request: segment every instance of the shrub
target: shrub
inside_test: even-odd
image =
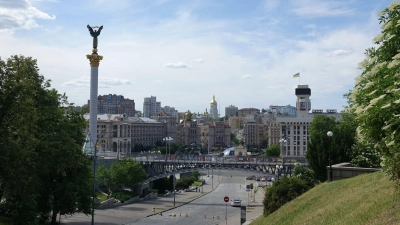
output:
[[[294,169],[293,176],[305,181],[310,188],[314,187],[316,184],[320,183],[315,177],[315,176],[314,172],[310,169],[306,167],[302,166],[298,163],[296,163]]]
[[[296,177],[287,178],[289,177],[284,177],[280,179],[275,181],[274,182],[273,186],[267,188],[265,193],[265,197],[263,202],[264,206],[264,215],[266,216],[272,213],[278,209],[286,203],[291,201],[310,189],[310,187],[307,182]]]

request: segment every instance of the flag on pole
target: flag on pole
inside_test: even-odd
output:
[[[297,73],[293,75],[293,78],[299,78],[300,77],[300,73]]]

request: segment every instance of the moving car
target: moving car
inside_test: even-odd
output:
[[[241,200],[239,199],[235,199],[231,200],[231,206],[233,207],[237,207],[235,206],[240,207],[241,207]]]

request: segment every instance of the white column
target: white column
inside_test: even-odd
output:
[[[89,130],[94,144],[97,140],[97,115],[98,95],[98,67],[94,66],[91,66],[91,71],[90,92],[90,111]]]

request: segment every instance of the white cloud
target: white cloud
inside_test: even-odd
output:
[[[295,1],[295,5],[297,6],[290,11],[293,11],[296,15],[306,17],[327,17],[345,15],[349,15],[353,13],[354,9],[348,8],[344,3],[332,1],[323,1],[325,2],[313,0],[311,1]]]
[[[246,74],[240,77],[241,78],[249,78],[253,77],[253,76],[249,74]]]
[[[35,28],[40,26],[36,21],[36,19],[46,19],[53,20],[57,17],[54,15],[50,16],[50,15],[37,9],[37,8],[33,7],[29,1],[17,0],[13,1],[7,1],[7,3],[2,3],[2,6],[0,6],[0,33],[13,34],[15,29],[28,29]]]
[[[337,50],[336,50],[327,54],[328,57],[333,57],[338,56],[349,55],[353,52],[350,50],[339,49]]]
[[[113,86],[126,85],[131,85],[132,83],[131,81],[117,78],[104,77],[100,77],[98,81],[98,87],[103,88],[109,88]],[[64,86],[86,87],[90,87],[90,77],[85,76],[77,79],[73,79],[69,81],[62,84]]]
[[[166,63],[162,66],[169,68],[177,68],[175,69],[188,68],[188,69],[192,68],[192,66],[188,64],[186,64],[182,62],[178,62],[176,63]]]

